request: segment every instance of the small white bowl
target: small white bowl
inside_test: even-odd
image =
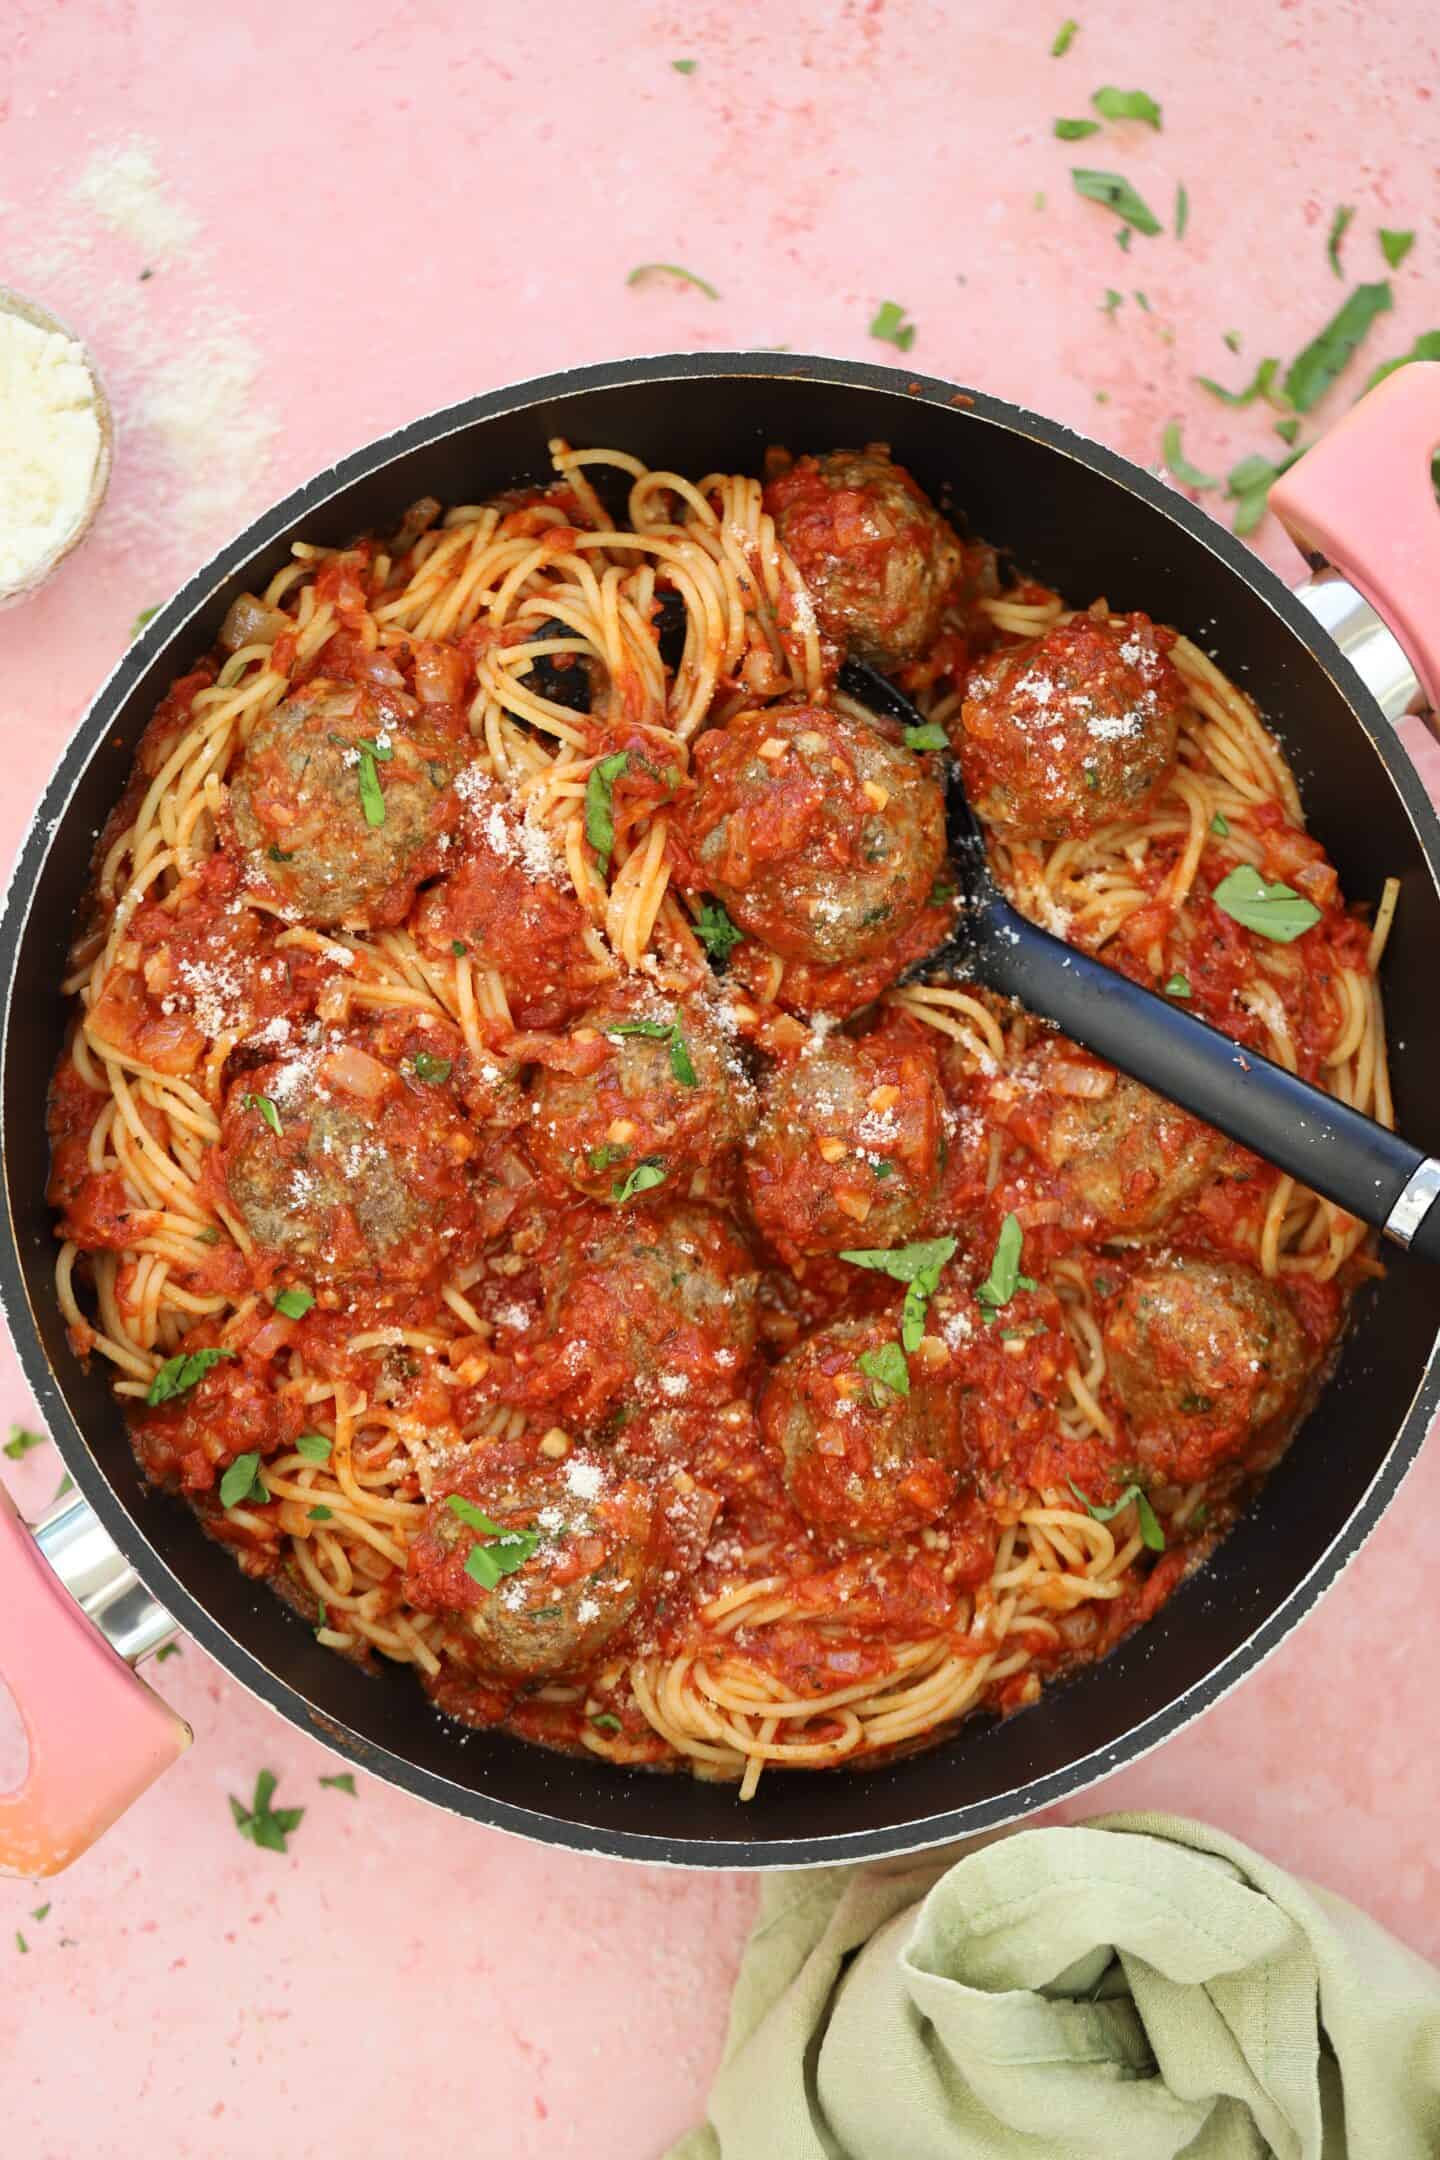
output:
[[[87,348],[68,326],[44,307],[0,285],[0,314],[12,314],[44,331],[59,334],[77,346],[93,387],[101,442],[90,487],[80,519],[64,541],[36,565],[19,585],[0,589],[0,610],[32,596],[58,566],[87,536],[108,488],[112,462],[113,426],[110,406],[98,371]]]

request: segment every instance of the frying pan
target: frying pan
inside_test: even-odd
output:
[[[1335,1377],[1260,1496],[1204,1569],[1116,1653],[1006,1721],[973,1720],[932,1750],[868,1771],[769,1775],[746,1807],[729,1787],[553,1755],[501,1733],[464,1735],[437,1715],[407,1672],[359,1670],[314,1643],[311,1632],[204,1535],[187,1507],[143,1482],[99,1360],[85,1371],[69,1350],[54,1295],[44,1136],[45,1092],[67,1019],[58,986],[96,832],[120,793],[141,731],[170,680],[212,642],[235,595],[264,586],[299,535],[330,544],[393,525],[419,495],[469,502],[548,473],[547,439],[618,446],[685,473],[758,468],[768,443],[805,451],[883,440],[929,491],[1049,585],[1182,625],[1217,654],[1279,732],[1348,896],[1373,901],[1391,874],[1403,889],[1383,972],[1395,1033],[1393,1085],[1401,1130],[1439,1153],[1440,826],[1390,724],[1409,702],[1440,702],[1440,645],[1427,636],[1424,608],[1440,590],[1440,534],[1428,465],[1440,428],[1440,367],[1401,369],[1288,477],[1282,512],[1315,564],[1334,564],[1310,596],[1330,627],[1224,530],[1155,478],[1060,426],[992,398],[887,368],[786,355],[713,354],[627,361],[545,378],[434,413],[327,470],[256,521],[161,610],[106,683],[61,760],[25,842],[0,928],[4,1225],[0,1233],[0,1297],[32,1388],[78,1490],[31,1534],[0,1504],[0,1656],[28,1727],[28,1782],[0,1803],[0,1865],[33,1874],[63,1867],[183,1748],[189,1736],[132,1669],[179,1625],[264,1701],[374,1774],[474,1820],[583,1851],[692,1865],[758,1867],[880,1857],[977,1833],[1069,1796],[1177,1732],[1253,1669],[1311,1609],[1377,1523],[1417,1452],[1440,1391],[1434,1271],[1402,1255],[1359,1299]]]

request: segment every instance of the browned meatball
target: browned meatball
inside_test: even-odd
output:
[[[705,1207],[679,1205],[662,1210],[608,1209],[564,1230],[543,1271],[548,1295],[543,1329],[516,1352],[516,1373],[506,1392],[518,1404],[546,1403],[553,1414],[590,1429],[617,1415],[667,1405],[686,1409],[726,1401],[739,1392],[755,1340],[758,1273],[749,1251],[724,1217]]]
[[[1146,1465],[1157,1475],[1184,1484],[1198,1479],[1243,1452],[1246,1439],[1295,1410],[1308,1370],[1303,1333],[1281,1289],[1237,1262],[1184,1259],[1149,1268],[1133,1276],[1109,1316],[1104,1330],[1109,1376]]]
[[[715,1165],[738,1140],[751,1112],[751,1086],[736,1054],[699,1004],[648,994],[595,1007],[577,1024],[573,1040],[594,1036],[609,1053],[594,1069],[579,1073],[545,1068],[531,1090],[529,1144],[537,1163],[588,1196],[609,1203],[662,1204],[689,1190],[693,1174]]]
[[[903,1243],[919,1234],[938,1191],[945,1155],[945,1109],[935,1053],[909,1024],[884,1026],[863,1038],[832,1034],[774,1073],[764,1094],[763,1115],[746,1158],[747,1195],[756,1222],[776,1251],[788,1261],[851,1247],[881,1247]]]
[[[411,1061],[400,1069],[381,1062],[357,1036],[317,1029],[315,1042],[238,1077],[226,1096],[217,1162],[232,1202],[265,1261],[285,1263],[302,1273],[342,1278],[375,1275],[394,1281],[418,1281],[472,1256],[479,1234],[473,1167],[479,1143],[453,1097],[451,1075]]]
[[[1024,1142],[1056,1175],[1046,1191],[1058,1201],[1061,1227],[1099,1239],[1144,1239],[1157,1233],[1211,1178],[1225,1144],[1214,1131],[1059,1036],[1044,1039],[1018,1065],[991,1082],[985,1101],[987,1118]]]
[[[892,744],[866,722],[821,707],[785,706],[744,712],[701,738],[696,747],[697,790],[679,837],[689,884],[717,895],[740,926],[786,957],[829,964],[863,960],[894,943],[923,910],[946,855],[942,788],[927,759]]]
[[[912,1358],[904,1393],[859,1363],[900,1356],[894,1316],[881,1317],[844,1321],[817,1331],[786,1356],[772,1374],[761,1402],[761,1425],[767,1440],[782,1452],[786,1484],[796,1508],[813,1527],[845,1541],[864,1544],[883,1543],[918,1530],[941,1513],[954,1495],[960,1451],[959,1414],[952,1373],[934,1373]]]
[[[1184,683],[1167,655],[1174,636],[1138,614],[1124,617],[1075,616],[1032,641],[991,654],[970,675],[955,740],[970,801],[981,817],[1008,837],[1052,842],[1089,833],[1110,821],[1143,816],[1164,788],[1175,768],[1178,720],[1186,698]]]
[[[417,1609],[462,1617],[474,1638],[473,1661],[496,1676],[513,1681],[539,1681],[582,1670],[634,1615],[653,1578],[657,1524],[652,1491],[592,1452],[576,1451],[564,1461],[486,1478],[483,1459],[462,1474],[453,1490],[431,1504],[409,1552],[404,1595]]]
[[[346,682],[315,678],[258,722],[231,783],[225,821],[228,841],[243,860],[249,883],[273,891],[283,908],[313,925],[327,928],[345,922],[377,927],[398,923],[410,908],[418,882],[439,868],[445,855],[441,843],[457,823],[459,806],[452,783],[462,755],[452,740],[429,729],[409,700]]]
[[[850,655],[892,669],[923,654],[939,635],[945,603],[961,569],[961,542],[911,476],[878,444],[863,451],[842,450],[799,460],[766,488],[765,505],[775,520],[779,539],[801,576],[822,630]]]

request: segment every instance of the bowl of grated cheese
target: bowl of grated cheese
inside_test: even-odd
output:
[[[109,485],[113,434],[110,408],[96,368],[82,343],[48,309],[0,286],[0,609],[32,595],[88,533]]]

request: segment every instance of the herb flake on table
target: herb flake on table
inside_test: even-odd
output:
[[[1182,446],[1180,422],[1172,420],[1165,428],[1162,439],[1162,454],[1166,467],[1181,484],[1198,492],[1213,490],[1221,485],[1219,476],[1206,473],[1198,469],[1185,458]]]
[[[1287,369],[1282,388],[1291,408],[1305,414],[1318,403],[1349,362],[1375,321],[1393,306],[1392,290],[1387,280],[1357,286],[1323,330],[1303,349]]]
[[[1238,535],[1246,535],[1258,527],[1267,512],[1269,492],[1274,483],[1303,453],[1298,447],[1276,462],[1254,452],[1237,463],[1227,477],[1226,494],[1237,503],[1232,527]]]
[[[1123,304],[1124,294],[1115,288],[1107,288],[1105,300],[1101,311],[1108,317],[1112,318]]]
[[[187,1353],[181,1352],[164,1361],[152,1379],[145,1398],[148,1405],[154,1407],[176,1398],[196,1385],[218,1361],[234,1359],[237,1354],[232,1348],[206,1347]]]
[[[1401,266],[1414,245],[1415,235],[1414,230],[1404,230],[1380,228],[1378,234],[1379,247],[1389,268],[1396,269]]]
[[[1344,274],[1340,254],[1345,235],[1355,215],[1354,206],[1342,205],[1335,210],[1326,245],[1326,253],[1335,278],[1343,280]]]
[[[586,781],[584,819],[585,838],[597,856],[602,875],[608,871],[615,840],[613,801],[613,783],[629,769],[629,752],[621,751],[600,759],[592,769]]]
[[[34,1450],[44,1445],[48,1436],[24,1428],[17,1424],[11,1424],[9,1439],[4,1443],[3,1454],[9,1460],[18,1461]]]
[[[665,262],[651,262],[638,265],[628,273],[626,280],[627,287],[647,283],[660,276],[669,277],[684,285],[695,288],[712,301],[718,301],[720,293],[711,282],[682,265]]]
[[[693,59],[680,59],[671,61],[671,66],[674,72],[687,76],[696,72],[699,63]]]
[[[1198,386],[1227,406],[1234,408],[1248,407],[1258,397],[1269,398],[1279,366],[1278,358],[1267,358],[1260,361],[1251,382],[1238,391],[1232,391],[1208,376],[1198,376],[1194,378]]]
[[[182,1648],[180,1644],[173,1641],[169,1641],[160,1646],[155,1653],[155,1660],[157,1664],[182,1654]]]
[[[1309,900],[1281,881],[1266,882],[1251,864],[1241,864],[1215,887],[1212,897],[1219,908],[1243,927],[1275,943],[1290,944],[1321,920],[1321,911]]]
[[[1073,1481],[1067,1478],[1067,1484],[1088,1515],[1098,1522],[1107,1523],[1133,1502],[1135,1506],[1142,1543],[1151,1551],[1164,1551],[1166,1544],[1164,1531],[1147,1496],[1138,1483],[1128,1484],[1115,1502],[1103,1505],[1090,1500]]]
[[[1162,229],[1160,222],[1132,185],[1121,175],[1093,169],[1072,168],[1072,181],[1077,193],[1109,209],[1122,220],[1124,228],[1132,228],[1146,235],[1157,235]]]
[[[1160,105],[1143,90],[1126,91],[1112,86],[1105,86],[1092,94],[1091,103],[1107,120],[1140,120],[1158,131],[1162,129],[1162,113]]]
[[[1184,184],[1179,183],[1176,190],[1173,223],[1174,236],[1178,241],[1183,239],[1188,226],[1189,210],[1189,201],[1188,192]]]
[[[1361,393],[1362,396],[1398,369],[1415,361],[1440,361],[1440,330],[1431,330],[1418,335],[1409,351],[1377,366],[1367,380]]]
[[[1053,133],[1056,138],[1063,141],[1073,141],[1085,139],[1100,132],[1100,122],[1082,118],[1057,118],[1053,124]]]
[[[1051,45],[1050,52],[1052,57],[1063,57],[1069,50],[1080,28],[1078,21],[1073,18],[1067,18],[1060,27]]]
[[[144,628],[160,611],[160,604],[156,604],[140,611],[135,617],[130,628],[129,636],[132,641]]]
[[[271,1804],[278,1782],[276,1774],[267,1769],[258,1773],[253,1798],[249,1808],[232,1795],[229,1802],[233,1818],[240,1834],[261,1849],[284,1854],[288,1851],[287,1841],[303,1820],[305,1808],[273,1808]]]
[[[904,309],[898,304],[886,299],[879,307],[869,325],[869,335],[879,341],[889,343],[904,352],[908,352],[914,344],[917,332],[915,323],[907,319]]]
[[[319,1777],[318,1782],[321,1787],[339,1791],[351,1797],[358,1797],[353,1773],[347,1772]]]

